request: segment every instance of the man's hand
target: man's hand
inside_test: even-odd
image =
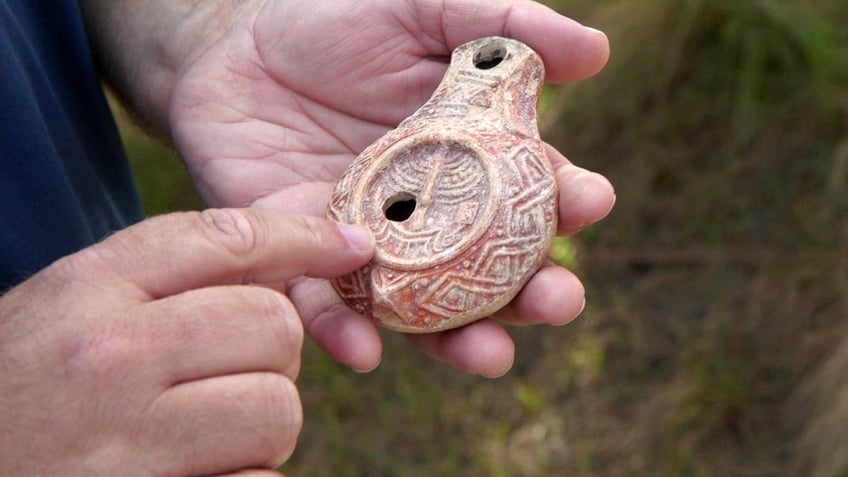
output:
[[[109,55],[109,44],[148,51],[150,58],[137,55],[122,68],[114,68],[113,82],[148,120],[170,134],[182,154],[202,195],[211,205],[264,207],[299,214],[324,216],[326,203],[337,180],[357,154],[425,102],[441,80],[451,51],[460,44],[483,36],[500,35],[524,41],[544,58],[549,82],[584,80],[601,69],[609,56],[607,38],[531,0],[317,0],[175,1],[156,4],[158,17],[183,19],[168,27],[146,21],[152,2],[116,2],[109,0],[84,0],[102,56],[120,66],[119,48]],[[334,358],[359,370],[370,370],[380,362],[381,343],[374,325],[342,304],[325,281],[306,280],[292,286],[291,296],[311,337]],[[506,331],[495,321],[483,320],[457,330],[411,338],[434,358],[465,370],[487,376],[500,376],[511,367],[515,346]],[[496,317],[512,324],[563,324],[577,316],[584,303],[584,289],[572,273],[550,264],[538,272],[510,306]],[[607,179],[573,165],[551,147],[548,151],[560,186],[559,220],[561,233],[572,234],[600,219],[610,210],[615,197]],[[95,28],[111,19],[117,29]],[[151,31],[145,42],[133,38]]]
[[[283,293],[286,281],[299,276],[328,277],[349,272],[370,261],[374,243],[367,231],[310,218],[291,218],[272,211],[230,209],[161,216],[136,225],[95,246],[59,261],[0,298],[0,475],[159,475],[180,476],[217,475],[252,468],[260,476],[285,461],[293,450],[302,420],[299,396],[293,383],[298,373],[303,332],[297,311]]]

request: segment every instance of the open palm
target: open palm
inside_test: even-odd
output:
[[[443,76],[451,50],[463,42],[490,35],[512,36],[536,49],[545,61],[550,81],[578,80],[595,74],[607,60],[607,38],[529,0],[362,0],[310,1],[264,0],[231,24],[183,69],[174,89],[169,119],[173,136],[202,195],[210,205],[265,207],[292,213],[323,216],[327,200],[338,178],[358,153],[426,101]],[[290,292],[313,339],[335,358],[359,370],[378,365],[381,351],[379,336],[371,323],[342,304],[325,281],[305,280],[290,284]],[[493,320],[484,320],[456,330],[411,338],[430,355],[463,369],[492,377],[504,373],[512,363],[514,346],[505,330]],[[512,323],[563,323],[576,316],[583,304],[583,288],[578,279],[562,268],[547,266],[540,271],[499,318]],[[613,191],[604,178],[573,166],[552,148],[548,150],[561,187],[560,227],[569,234],[601,218],[613,204]]]

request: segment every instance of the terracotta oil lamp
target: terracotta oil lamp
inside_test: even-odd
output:
[[[409,333],[433,332],[457,327],[490,315],[511,301],[544,261],[557,225],[557,191],[554,175],[540,139],[537,123],[537,103],[544,80],[544,64],[538,55],[522,42],[498,37],[486,37],[455,48],[449,67],[439,87],[423,106],[359,155],[338,183],[328,208],[328,217],[339,222],[364,225],[375,234],[377,246],[376,256],[367,266],[333,281],[334,288],[348,305],[386,328]]]

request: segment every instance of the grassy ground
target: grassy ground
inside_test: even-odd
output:
[[[614,53],[608,70],[590,82],[550,90],[543,123],[544,136],[577,163],[608,175],[617,188],[617,208],[608,219],[556,249],[586,281],[589,303],[581,319],[572,326],[554,329],[513,329],[519,357],[510,375],[494,381],[468,376],[428,361],[395,334],[387,333],[384,363],[372,374],[360,375],[341,367],[308,344],[300,381],[306,416],[304,432],[286,473],[299,476],[664,476],[848,476],[848,356],[846,321],[848,310],[848,4],[840,0],[775,1],[563,0],[547,2],[565,13],[608,32]],[[150,212],[198,206],[185,177],[172,175],[177,159],[129,131],[127,137]]]

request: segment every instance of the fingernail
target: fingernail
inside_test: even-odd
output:
[[[610,213],[611,213],[614,208],[615,205],[617,200],[617,196],[614,192],[613,196],[612,201],[607,211],[604,215],[605,218]]]
[[[355,372],[361,374],[365,374],[369,373],[373,371],[379,367],[381,363],[381,361],[372,367],[368,369],[359,369],[352,367],[351,369]]]
[[[337,226],[339,230],[348,242],[351,247],[360,252],[365,253],[370,253],[373,251],[375,244],[374,238],[370,231],[363,227],[355,225],[339,223]]]
[[[584,295],[582,304],[579,310],[573,317],[566,320],[562,322],[551,323],[552,326],[559,327],[567,325],[573,321],[582,314],[585,309],[586,305],[586,299]]]
[[[584,28],[589,31],[602,36],[605,37],[606,37],[606,35],[603,31],[587,26],[584,25]]]

